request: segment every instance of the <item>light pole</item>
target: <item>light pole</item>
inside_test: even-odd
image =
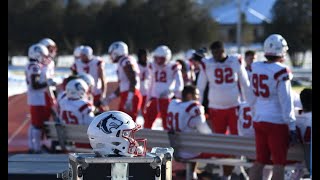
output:
[[[241,20],[242,22],[241,13],[241,0],[237,0],[238,10],[238,15],[237,30],[237,35],[236,39],[237,43],[237,50],[240,55],[241,52],[241,27],[242,23]]]

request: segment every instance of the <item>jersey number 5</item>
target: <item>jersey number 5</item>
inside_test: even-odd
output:
[[[253,74],[252,77],[252,85],[254,89],[253,90],[253,91],[255,95],[256,96],[260,96],[265,97],[263,98],[269,97],[270,93],[268,85],[263,81],[268,80],[268,76],[264,74]]]
[[[250,111],[250,107],[244,107],[243,110],[243,119],[247,121],[243,123],[243,128],[246,129],[251,127],[252,121],[252,117],[249,113]]]
[[[78,120],[76,116],[70,111],[63,111],[62,114],[63,120],[64,120],[66,124],[78,124]]]

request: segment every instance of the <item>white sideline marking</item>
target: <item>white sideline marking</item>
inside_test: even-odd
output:
[[[31,117],[27,115],[27,116],[19,128],[15,131],[14,132],[8,140],[8,145],[11,143],[14,138],[18,135],[25,125],[29,122],[30,118]]]

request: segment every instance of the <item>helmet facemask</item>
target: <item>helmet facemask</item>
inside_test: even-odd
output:
[[[49,56],[49,52],[46,46],[45,46],[41,44],[35,44],[31,46],[28,51],[28,57],[31,59],[33,59],[40,63],[45,65],[50,63],[51,61],[50,57]]]
[[[153,55],[154,59],[157,64],[161,66],[162,65],[166,64],[167,62],[171,60],[172,55],[171,51],[167,46],[163,45],[162,45],[160,46],[159,46],[154,50]]]
[[[95,117],[89,126],[88,130],[88,134],[91,146],[94,152],[100,156],[105,156],[103,157],[112,156],[126,156],[130,157],[137,156],[144,156],[146,153],[146,139],[135,139],[134,134],[142,127],[136,124],[129,115],[119,111],[107,111]]]
[[[75,59],[79,59],[80,57],[81,51],[83,47],[84,49],[84,46],[82,45],[79,46],[74,49],[74,50],[73,54]]]
[[[89,46],[83,46],[80,50],[80,58],[82,62],[87,63],[92,60],[93,56],[93,49]]]
[[[114,51],[113,51],[110,53],[110,57],[113,63],[114,63],[118,62],[120,55],[119,55]]]
[[[92,144],[90,145],[94,147],[94,152],[100,156],[104,157],[105,156],[127,156],[131,157],[136,156],[145,156],[146,152],[146,139],[135,139],[134,137],[134,133],[138,130],[132,129],[126,129],[122,130],[118,130],[116,133],[116,138],[113,137],[112,140],[109,140],[104,142]],[[93,138],[90,139],[93,140]]]
[[[109,54],[111,59],[113,63],[116,63],[119,59],[120,56],[127,56],[129,54],[128,49],[128,48],[127,44],[121,41],[116,41],[118,42],[114,42],[109,46],[108,50],[108,54]]]
[[[161,66],[167,63],[165,62],[167,61],[165,57],[154,56],[154,61],[155,61],[157,65]]]
[[[51,39],[49,38],[45,38],[43,39],[38,43],[42,44],[47,47],[48,51],[49,51],[49,55],[51,58],[55,58],[55,57],[57,53],[57,49],[58,51],[56,43]]]
[[[136,127],[132,129],[122,130],[122,136],[123,138],[128,140],[129,144],[128,148],[128,152],[127,153],[131,154],[134,156],[145,156],[146,152],[146,139],[135,139],[134,134],[136,132],[140,129],[142,128],[140,127],[142,126],[138,125]]]
[[[50,56],[44,56],[43,54],[42,59],[40,62],[45,65],[47,65],[51,63],[52,59]]]
[[[55,46],[49,46],[47,47],[49,51],[49,56],[52,58],[56,57],[57,51],[57,47]]]

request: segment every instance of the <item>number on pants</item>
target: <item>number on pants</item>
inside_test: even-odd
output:
[[[253,91],[255,95],[256,96],[269,97],[270,93],[268,85],[263,81],[268,80],[268,76],[264,74],[253,74],[252,77],[252,85],[254,89],[253,90]]]
[[[179,127],[179,113],[172,114],[174,113],[170,112],[167,115],[167,125],[168,129],[173,130],[180,132],[181,131]]]
[[[243,124],[243,128],[244,128],[246,129],[251,127],[252,121],[252,116],[248,113],[250,113],[250,107],[244,107],[243,110],[243,119],[247,121],[244,123]]]
[[[70,111],[63,111],[62,113],[62,117],[66,124],[78,124],[78,120],[76,116]]]
[[[215,81],[218,84],[222,84],[223,82],[228,83],[232,83],[234,80],[232,74],[233,76],[233,72],[232,68],[228,67],[223,69],[221,68],[217,68],[214,73],[216,78]]]
[[[156,71],[155,74],[155,81],[158,82],[167,82],[166,72],[164,71]]]

